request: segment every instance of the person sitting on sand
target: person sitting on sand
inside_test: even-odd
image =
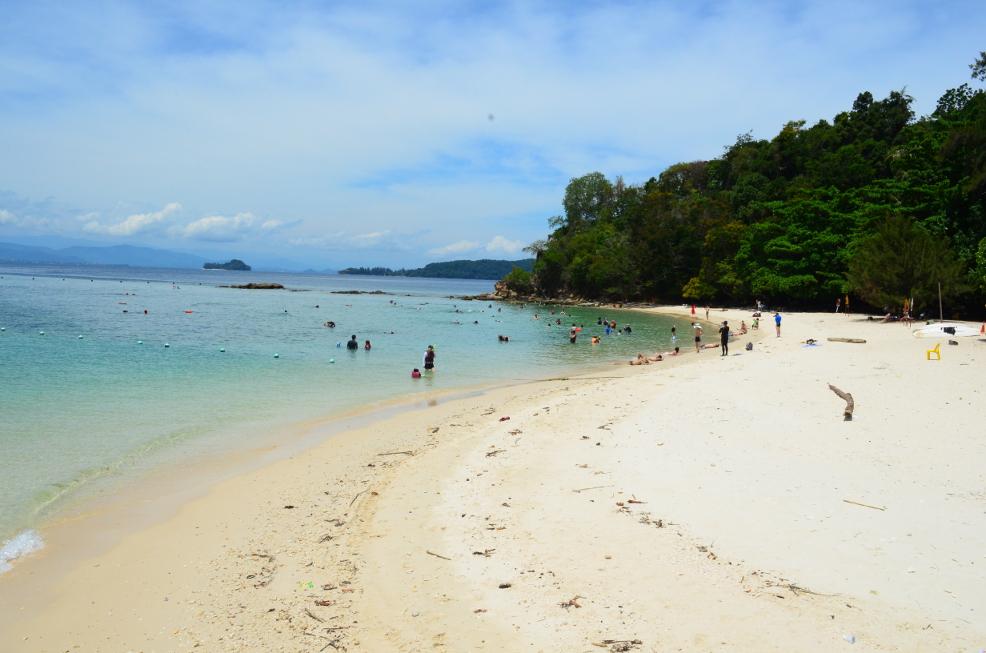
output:
[[[647,359],[653,362],[659,362],[663,361],[663,357],[662,353],[658,352],[659,353],[656,353],[654,357]]]
[[[738,332],[739,334],[740,335],[746,335],[748,330],[744,320],[741,320],[741,324]]]
[[[759,328],[759,317],[755,317],[752,321],[751,325],[753,330],[758,330]]]
[[[629,363],[631,365],[642,365],[649,364],[650,360],[642,353],[638,353],[636,359],[630,360]]]
[[[702,349],[710,349],[719,348],[720,344],[718,343],[710,343],[702,346]]]

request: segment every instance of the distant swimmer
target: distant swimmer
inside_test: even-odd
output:
[[[421,373],[419,369],[418,368],[414,368],[411,373],[411,378],[416,379],[420,379],[421,377]]]
[[[350,341],[347,342],[347,350],[354,351],[358,350],[359,346],[356,335],[352,335]]]
[[[600,342],[600,337],[594,334],[591,338],[591,344],[594,345],[598,345]]]
[[[638,353],[636,358],[629,361],[629,365],[646,365],[650,363],[650,361],[643,353]]]
[[[498,335],[498,341],[504,343],[509,342],[509,337],[505,335]]]
[[[325,322],[324,325],[327,328],[335,328],[336,325],[335,322],[330,320]]]
[[[430,370],[434,369],[435,365],[435,360],[436,354],[433,345],[429,345],[424,355],[424,360],[423,364],[425,370]]]
[[[368,351],[372,349],[371,341],[367,339],[364,344],[364,350]]]

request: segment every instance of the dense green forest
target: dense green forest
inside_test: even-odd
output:
[[[480,260],[460,260],[430,263],[421,268],[395,270],[384,267],[364,267],[340,269],[339,274],[369,275],[380,276],[396,276],[469,279],[500,279],[516,267],[528,272],[532,270],[534,263],[534,259],[526,259],[514,261],[486,259]]]
[[[849,110],[807,127],[805,121],[790,121],[769,141],[743,134],[716,159],[675,164],[640,185],[627,185],[596,172],[570,180],[563,200],[564,214],[550,219],[552,234],[528,248],[537,257],[532,276],[516,270],[505,279],[513,289],[549,297],[572,296],[595,299],[748,303],[758,298],[776,307],[828,307],[846,293],[876,308],[901,306],[905,297],[913,297],[918,313],[937,306],[937,283],[954,311],[981,313],[986,282],[986,92],[965,84],[945,91],[932,115],[915,118],[911,97],[901,90],[876,101],[869,92],[860,93]],[[986,53],[971,66],[973,80],[986,82]]]

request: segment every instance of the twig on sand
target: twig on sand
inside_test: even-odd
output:
[[[401,451],[387,452],[376,454],[379,456],[383,456],[398,455],[402,454],[411,456],[415,455],[413,451],[408,450],[406,451]]]
[[[451,558],[435,553],[429,550],[426,550],[426,553],[430,555],[444,560],[451,561]]]
[[[319,622],[325,623],[324,622],[325,620],[318,616],[314,614],[307,608],[305,608],[304,611],[309,617]]]
[[[578,493],[585,491],[596,489],[601,489],[606,488],[613,487],[613,483],[609,485],[592,486],[584,488],[574,489],[573,492]]]
[[[869,508],[881,511],[885,511],[886,507],[877,506],[852,500],[846,499],[842,499],[846,503]]]
[[[357,493],[350,502],[349,504],[350,508],[360,496],[368,491],[368,488]]]
[[[486,453],[486,457],[492,457],[497,455],[497,454],[505,452],[507,450],[501,449],[496,449],[490,451]]]
[[[842,399],[846,401],[846,406],[843,413],[844,417],[844,421],[852,421],[854,408],[854,400],[851,394],[843,391],[831,384],[828,384],[829,389]]]
[[[485,557],[490,557],[496,549],[486,549],[483,551],[473,551],[471,555],[477,555]]]
[[[592,642],[593,646],[605,648],[609,648],[612,652],[616,653],[629,651],[636,647],[642,646],[643,642],[639,639],[627,640],[620,640],[606,639],[599,642]]]
[[[560,607],[567,609],[572,607],[579,608],[583,607],[579,604],[578,600],[585,597],[577,595],[566,601],[559,603]]]

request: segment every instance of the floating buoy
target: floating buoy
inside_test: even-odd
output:
[[[164,346],[166,348],[170,348],[170,344],[169,343],[165,343]]]
[[[220,348],[219,351],[221,353],[225,353],[225,348]]]
[[[184,310],[183,312],[186,314],[191,314],[194,312],[191,310]]]
[[[340,341],[335,344],[336,348],[341,348],[341,341]]]
[[[81,335],[78,335],[78,339],[83,339],[83,335],[79,334]]]
[[[275,359],[279,358],[279,354],[277,353],[275,353],[274,356]]]
[[[43,331],[39,331],[39,335],[44,336],[45,334],[46,333],[42,330]]]
[[[142,340],[138,340],[137,343],[138,345],[142,345],[143,343],[143,341]]]
[[[0,331],[5,331],[5,327],[0,327]]]
[[[330,358],[329,361],[330,364],[334,364],[335,363],[335,359],[334,358]]]

